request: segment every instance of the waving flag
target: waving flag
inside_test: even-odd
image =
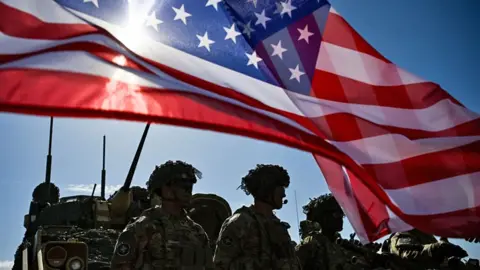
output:
[[[480,121],[477,114],[467,109],[436,84],[422,79],[394,65],[373,48],[324,0],[70,0],[0,0],[0,111],[76,117],[95,117],[157,122],[231,133],[283,144],[313,153],[332,191],[340,202],[359,236],[365,241],[373,241],[390,232],[405,230],[413,226],[430,233],[450,237],[474,237],[480,222]]]

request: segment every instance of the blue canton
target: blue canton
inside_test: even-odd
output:
[[[134,17],[141,17],[144,25],[150,38],[187,53],[271,84],[304,94],[309,94],[311,82],[311,76],[314,66],[303,66],[300,54],[290,40],[290,49],[286,46],[289,42],[283,38],[288,35],[289,27],[323,7],[330,7],[326,0],[164,0],[55,0],[61,5],[121,27],[126,27]],[[311,26],[306,30],[313,35],[322,35],[315,32]],[[308,44],[308,35],[305,44],[320,47],[320,43],[314,44]],[[292,30],[295,32],[300,31],[301,26]]]

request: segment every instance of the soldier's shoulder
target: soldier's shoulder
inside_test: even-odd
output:
[[[232,216],[229,217],[225,220],[224,225],[227,226],[231,225],[243,227],[247,227],[252,223],[255,221],[250,209],[247,207],[243,206],[235,211]]]
[[[147,228],[156,226],[154,224],[155,217],[154,212],[155,211],[152,207],[152,209],[145,210],[140,216],[135,218],[125,227],[124,231],[134,231],[138,233],[139,232],[145,231]]]
[[[206,233],[202,226],[194,221],[194,220],[187,216],[186,215],[186,219],[187,219],[192,230],[198,234],[202,235],[206,235]]]

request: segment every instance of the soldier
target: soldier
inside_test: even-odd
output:
[[[300,232],[302,239],[300,243],[296,248],[297,255],[302,265],[302,269],[309,270],[315,270],[319,269],[332,270],[341,269],[345,270],[352,269],[384,269],[372,263],[366,256],[368,254],[374,254],[375,252],[359,245],[350,244],[348,249],[340,243],[347,241],[340,238],[340,233],[343,229],[343,223],[344,213],[336,200],[332,194],[327,194],[311,200],[307,205],[303,206],[304,213],[306,214],[307,220],[300,223]]]
[[[215,194],[210,194],[196,193],[192,197],[189,213],[189,217],[201,226],[206,232],[209,238],[212,251],[216,250],[215,249],[216,241],[222,225],[225,220],[232,215],[232,211],[227,201],[223,198]]]
[[[285,222],[281,222],[275,215],[273,210],[282,208],[285,190],[289,186],[290,178],[286,170],[279,165],[257,165],[255,169],[250,170],[248,174],[243,178],[240,187],[247,195],[252,195],[254,199],[254,204],[248,207],[244,206],[239,209],[223,223],[217,243],[214,259],[215,269],[300,269],[288,231],[289,225]]]
[[[197,182],[197,178],[201,178],[201,173],[190,164],[180,161],[169,161],[156,167],[147,183],[148,190],[153,197],[160,197],[162,202],[161,206],[155,206],[144,211],[140,217],[128,225],[120,235],[117,241],[111,263],[111,269],[146,269],[150,268],[157,269],[213,269],[211,252],[208,237],[202,227],[189,218],[185,210],[189,205],[192,194],[193,185]]]
[[[389,239],[390,252],[404,258],[415,262],[427,268],[437,268],[447,264],[451,265],[458,264],[461,258],[468,256],[467,252],[458,246],[450,243],[446,240],[442,239],[439,242],[434,236],[422,232],[417,229],[414,229],[407,232],[396,233],[391,235]]]

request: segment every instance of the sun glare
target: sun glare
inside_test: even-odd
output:
[[[155,7],[155,0],[128,0],[128,22],[127,26],[122,29],[122,40],[128,44],[128,47],[134,46],[135,47],[140,46],[145,40],[150,39],[149,34],[150,30],[147,23],[147,20],[150,14],[154,9],[158,11],[158,7]]]

